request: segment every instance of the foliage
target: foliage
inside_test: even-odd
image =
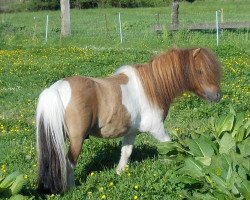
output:
[[[125,8],[150,7],[154,7],[167,6],[171,4],[172,0],[153,0],[155,1],[149,0],[70,0],[70,7],[73,8],[79,9],[102,8],[116,7]],[[5,0],[1,0],[5,3],[0,4],[0,13],[4,13],[17,12],[29,10],[31,11],[46,10],[59,10],[60,8],[60,0],[21,0],[23,1],[15,0],[10,0],[12,1]],[[196,0],[186,0],[188,2],[193,2]],[[184,1],[185,0],[180,0],[180,1]]]
[[[38,10],[56,10],[60,9],[60,0],[32,0],[29,2],[28,9],[29,10],[33,11]]]
[[[0,173],[0,196],[3,197],[13,199],[28,199],[28,197],[23,196],[19,194],[22,189],[26,184],[27,180],[25,179],[24,175],[19,173],[20,172],[14,172],[9,175],[6,177],[5,178],[1,172]]]
[[[117,0],[70,0],[71,8],[86,9],[100,7],[118,7],[127,8],[144,7],[161,6],[169,4],[172,0],[158,0],[154,1],[148,0]],[[29,6],[29,10],[58,10],[60,7],[60,1],[58,0],[42,0],[36,1],[38,0],[32,0]]]
[[[181,166],[178,172],[182,177],[183,180],[185,176],[185,184],[188,186],[192,185],[192,190],[188,189],[183,191],[183,194],[190,199],[200,197],[203,195],[210,199],[243,199],[241,198],[249,199],[250,197],[250,145],[250,119],[246,120],[243,113],[237,114],[231,106],[230,111],[227,115],[221,116],[216,118],[212,117],[211,120],[213,131],[212,133],[205,135],[191,135],[191,137],[184,140],[180,139],[176,133],[177,141],[158,145],[158,150],[164,160],[179,160]],[[197,183],[199,183],[199,187],[196,187]]]

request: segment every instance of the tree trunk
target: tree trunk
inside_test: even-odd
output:
[[[61,36],[65,37],[71,35],[70,20],[70,5],[69,0],[60,0],[61,12]]]
[[[179,10],[179,0],[173,0],[172,9],[172,26],[173,28],[177,28],[179,24],[179,18],[178,20]]]

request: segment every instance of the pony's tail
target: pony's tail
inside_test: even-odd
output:
[[[67,187],[67,169],[65,147],[65,126],[64,117],[65,109],[59,94],[57,90],[50,88],[43,90],[40,96],[37,108],[36,118],[37,128],[37,143],[39,172],[38,175],[38,191],[44,193],[61,193],[65,191]]]

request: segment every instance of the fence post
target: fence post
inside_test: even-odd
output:
[[[37,25],[36,22],[36,17],[32,18],[34,19],[34,24],[33,35],[32,39],[34,40],[36,36]]]
[[[122,30],[122,24],[120,11],[118,16],[119,20],[119,26],[120,38],[120,42],[123,43],[123,39]]]
[[[224,21],[224,10],[225,9],[221,8],[221,23],[225,22]]]
[[[47,14],[46,21],[46,33],[45,40],[47,44],[48,36],[48,23],[49,19]]]
[[[216,11],[216,42],[218,47],[219,43],[219,27],[218,16],[218,12],[220,11]]]
[[[105,12],[104,17],[106,30],[106,36],[110,35],[109,34],[109,30],[108,27],[107,16]]]

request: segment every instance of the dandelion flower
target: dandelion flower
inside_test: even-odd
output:
[[[101,186],[99,189],[100,192],[103,192],[104,190],[103,186],[102,188]]]
[[[109,184],[110,187],[114,186],[114,184],[115,183],[111,182]]]

